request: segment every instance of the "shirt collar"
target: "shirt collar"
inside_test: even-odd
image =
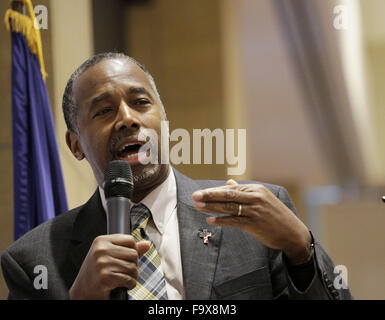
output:
[[[152,217],[156,227],[161,234],[163,234],[165,228],[177,204],[177,194],[175,177],[173,171],[172,167],[170,166],[169,174],[165,181],[147,195],[141,202],[149,208],[152,214]],[[99,185],[99,191],[103,207],[106,213],[107,209],[106,201],[103,189]]]

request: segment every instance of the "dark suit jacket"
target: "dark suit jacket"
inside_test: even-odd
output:
[[[298,291],[292,282],[286,268],[281,251],[268,248],[241,230],[228,227],[215,227],[207,225],[205,219],[209,215],[195,210],[192,194],[195,190],[222,185],[224,181],[193,181],[174,169],[177,186],[177,204],[184,286],[187,299],[268,299],[279,298],[302,299],[342,299],[351,297],[347,289],[336,290],[332,285],[335,276],[333,272],[335,266],[315,238],[315,259],[316,274],[307,290],[303,292]],[[68,292],[95,237],[106,234],[106,216],[97,190],[87,203],[55,218],[37,227],[12,244],[2,255],[1,261],[4,277],[9,287],[9,299],[68,299]],[[35,289],[33,283],[38,274],[33,268],[38,265],[46,266],[48,273],[48,289]],[[263,184],[268,188],[295,213],[295,209],[286,190],[278,186]],[[206,227],[213,234],[208,244],[204,244],[198,232]]]

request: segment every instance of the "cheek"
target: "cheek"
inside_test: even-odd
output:
[[[148,116],[144,124],[148,128],[154,129],[159,135],[161,131],[161,124],[162,118],[160,109],[156,109],[150,114]]]
[[[104,158],[106,158],[108,149],[107,146],[107,140],[104,134],[99,130],[84,130],[84,138],[82,142],[82,146],[88,160],[88,161],[97,162]]]

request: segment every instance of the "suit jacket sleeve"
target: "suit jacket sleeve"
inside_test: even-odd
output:
[[[23,269],[11,255],[7,250],[1,255],[1,264],[5,281],[6,281],[9,291],[8,299],[13,300],[17,300],[30,299],[34,297],[34,293],[33,286],[33,280],[30,279]]]
[[[345,289],[340,286],[334,286],[334,282],[337,274],[334,274],[334,266],[333,262],[316,238],[313,235],[314,241],[314,262],[315,274],[309,286],[303,291],[298,290],[294,284],[288,272],[287,266],[282,256],[282,252],[275,252],[272,254],[273,264],[273,270],[272,274],[278,275],[282,271],[287,281],[288,286],[282,291],[277,293],[278,298],[287,295],[289,299],[352,299],[349,289]],[[288,193],[285,188],[281,187],[278,193],[278,198],[284,203],[297,215],[297,213]],[[284,270],[276,270],[281,268]]]

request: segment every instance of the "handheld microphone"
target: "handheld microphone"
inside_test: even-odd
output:
[[[115,160],[110,162],[107,166],[105,173],[103,187],[107,205],[107,234],[113,234],[117,233],[124,234],[131,234],[130,211],[130,205],[133,192],[133,180],[131,168],[129,164],[120,160]],[[110,299],[115,300],[127,300],[127,288],[116,288],[110,292]]]

